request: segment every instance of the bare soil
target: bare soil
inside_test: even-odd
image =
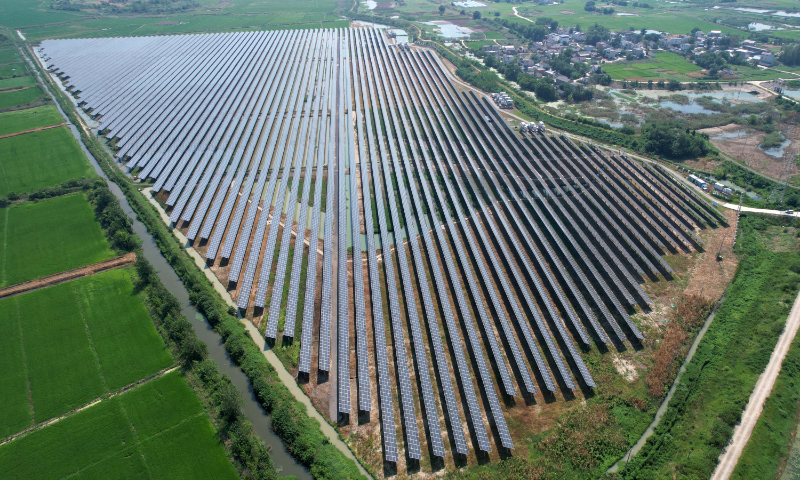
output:
[[[784,167],[784,158],[777,158],[766,154],[758,145],[762,143],[766,134],[756,130],[749,129],[745,126],[733,123],[724,126],[700,130],[711,135],[711,143],[726,154],[741,160],[750,168],[772,178],[778,179]],[[788,152],[797,152],[800,147],[800,131],[785,124],[776,124],[776,131],[780,131],[791,143],[783,150],[785,155]],[[729,138],[713,138],[725,134],[731,134],[741,130],[745,132],[740,136]],[[797,175],[800,171],[794,163],[789,172],[790,176]]]

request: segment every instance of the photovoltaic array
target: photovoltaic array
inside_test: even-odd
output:
[[[100,123],[98,134],[109,139],[123,168],[140,180],[152,182],[152,192],[232,291],[238,306],[260,322],[269,340],[300,341],[298,374],[330,374],[337,384],[330,396],[342,416],[378,409],[385,460],[422,459],[425,452],[440,457],[484,451],[515,448],[503,411],[510,397],[598,386],[580,355],[580,345],[637,343],[644,338],[628,312],[651,303],[641,284],[673,272],[662,256],[701,248],[695,230],[724,223],[724,218],[661,168],[556,135],[515,133],[486,98],[454,81],[433,51],[390,44],[379,29],[361,28],[44,41],[35,51],[86,112]]]

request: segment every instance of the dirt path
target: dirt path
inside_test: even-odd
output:
[[[135,263],[136,259],[136,254],[132,252],[125,255],[93,264],[88,266],[78,268],[39,278],[0,289],[0,298],[13,296],[80,278],[129,265]]]
[[[525,17],[520,15],[517,10],[517,7],[512,7],[513,13],[514,11],[514,16],[515,16],[529,22],[534,23],[533,20],[531,20]]]
[[[748,403],[743,413],[740,423],[735,427],[731,442],[720,456],[719,463],[713,475],[711,480],[725,480],[730,477],[753,430],[762,412],[763,406],[773,387],[781,368],[782,363],[800,326],[800,294],[798,294],[787,320],[785,328],[778,341],[766,368],[759,378]]]
[[[55,125],[45,126],[23,131],[4,135],[0,135],[0,139],[2,139],[21,135],[60,127],[68,125],[65,123],[60,123]]]

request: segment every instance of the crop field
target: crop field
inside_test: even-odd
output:
[[[687,81],[692,79],[684,74],[702,70],[700,66],[695,65],[676,54],[669,52],[657,52],[654,58],[640,61],[624,62],[603,65],[603,70],[607,73],[614,79],[639,78],[647,79],[651,78],[655,80],[662,79],[668,79],[679,76]]]
[[[38,423],[64,413],[105,393],[101,371],[95,358],[73,287],[70,282],[5,300],[16,302],[20,320],[29,378],[34,417],[34,422]]]
[[[124,269],[116,269],[74,281],[73,286],[80,304],[80,309],[90,333],[103,374],[107,390],[113,391],[170,365],[173,361],[162,339],[156,330],[143,303],[136,294],[128,271]]]
[[[33,75],[28,75],[28,76],[0,79],[0,90],[11,89],[18,89],[16,88],[31,86],[36,84],[36,79]]]
[[[12,133],[25,131],[41,127],[63,123],[64,119],[54,105],[47,105],[28,109],[11,111],[0,114],[0,136]],[[75,153],[60,152],[52,154],[40,152],[29,157],[25,154],[26,160],[14,162],[11,158],[20,157],[20,150],[27,150],[33,147],[37,147],[42,143],[40,138],[36,136],[31,136],[32,142],[26,143],[24,147],[18,143],[14,143],[14,152],[0,139],[0,148],[5,162],[21,163],[26,165],[39,159],[46,161],[43,156],[48,155],[47,168],[36,168],[36,170],[48,170],[51,163],[62,161],[62,157],[67,156],[67,158],[74,157]],[[25,190],[20,188],[13,191],[21,192]],[[61,141],[62,146],[69,142]],[[50,144],[41,147],[51,148]],[[0,186],[0,195],[8,192],[2,192]],[[4,165],[3,170],[10,167]],[[5,183],[11,179],[4,179]],[[60,142],[55,140],[56,145]],[[50,173],[46,171],[42,173]]]
[[[228,13],[261,13],[265,12],[276,13],[321,13],[332,12],[336,7],[336,2],[331,0],[294,0],[290,2],[283,0],[232,0],[226,4],[224,11]]]
[[[0,92],[0,110],[24,105],[38,99],[43,96],[42,90],[37,86],[32,86],[24,89],[4,92]]]
[[[38,423],[59,415],[105,393],[111,392],[169,366],[172,360],[141,301],[133,292],[133,286],[126,270],[113,270],[0,301],[0,310],[4,316],[3,334],[20,341],[8,354],[10,360],[17,360],[16,350],[22,351],[27,362],[20,370],[28,375],[32,406],[33,422]],[[8,391],[15,402],[14,412],[23,411],[20,399],[28,406],[27,387],[20,390]],[[7,431],[19,425],[21,421],[6,422],[3,418],[0,427]],[[13,379],[18,389],[20,379]]]
[[[38,25],[55,23],[76,20],[87,15],[79,12],[60,11],[49,8],[49,4],[44,4],[37,0],[3,0],[0,4],[0,24],[12,28],[18,28],[33,25]]]
[[[0,301],[0,363],[3,367],[0,371],[0,389],[3,393],[3,400],[0,404],[0,439],[31,426],[32,418],[28,394],[27,371],[25,359],[25,354],[22,344],[22,334],[16,302]]]
[[[255,29],[266,30],[278,30],[300,28],[343,28],[349,26],[349,20],[339,20],[338,15],[314,13],[308,15],[244,14],[216,15],[204,14],[157,17],[128,17],[93,19],[64,25],[40,27],[24,30],[30,40],[41,40],[51,38],[105,37],[175,34]]]
[[[712,23],[701,17],[711,17],[712,13],[694,5],[686,4],[665,6],[660,2],[648,2],[655,8],[649,9],[609,5],[615,9],[615,15],[606,15],[590,13],[584,10],[585,0],[567,0],[563,3],[542,6],[538,5],[517,6],[521,15],[534,19],[538,16],[546,16],[558,21],[559,25],[566,26],[580,24],[584,29],[593,24],[598,23],[612,30],[628,30],[632,28],[637,31],[643,28],[668,32],[676,34],[680,33],[689,34],[693,28],[698,28],[705,32],[712,30],[720,30],[724,33],[743,35],[743,31]],[[508,18],[513,21],[526,22],[522,19],[512,17],[511,5],[500,3],[497,8],[505,9],[503,18]],[[633,15],[618,16],[618,13],[629,13]],[[566,14],[560,12],[571,12]]]
[[[0,447],[0,477],[8,479],[55,478],[71,477],[83,479],[119,478],[188,479],[237,479],[237,475],[216,438],[213,428],[197,399],[178,372],[173,372],[130,392],[106,400],[59,422],[41,429]],[[153,407],[159,408],[158,412],[142,410]],[[157,415],[166,411],[169,415]]]
[[[28,72],[27,65],[24,63],[19,61],[15,63],[0,64],[0,79],[4,79],[27,74]]]
[[[66,126],[0,139],[0,158],[3,158],[2,169],[3,176],[0,180],[0,195],[6,195],[10,192],[28,192],[45,187],[56,185],[72,178],[93,177],[94,173],[77,142]],[[35,109],[29,109],[16,112],[25,122],[40,121],[30,114]],[[55,116],[47,114],[53,110],[43,110],[47,122],[55,120]],[[2,119],[4,114],[0,114],[0,125],[5,123]]]
[[[16,49],[10,48],[6,48],[4,49],[0,49],[0,65],[13,63],[17,63],[22,62],[22,60],[19,55]]]
[[[3,262],[0,266],[0,286],[10,285],[94,263],[111,258],[115,255],[110,249],[92,209],[84,195],[71,195],[39,202],[15,206],[0,210],[0,230],[3,236],[0,246],[3,250]]]

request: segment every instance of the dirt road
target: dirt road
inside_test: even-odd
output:
[[[730,477],[753,430],[762,411],[764,403],[771,391],[781,368],[782,363],[800,326],[800,294],[798,294],[787,320],[785,328],[778,341],[766,368],[759,378],[748,403],[743,413],[740,424],[735,427],[731,442],[721,455],[716,469],[711,480],[726,480]]]
[[[514,17],[515,16],[522,19],[527,21],[533,23],[533,20],[531,20],[523,16],[519,15],[518,10],[517,12],[517,7],[512,7],[514,13]]]
[[[0,298],[3,298],[17,295],[53,285],[62,283],[79,278],[126,266],[135,263],[136,259],[136,254],[132,252],[125,255],[117,257],[90,265],[39,278],[0,289]]]
[[[2,139],[21,135],[45,130],[50,129],[61,127],[67,125],[66,123],[60,123],[58,124],[36,128],[4,135],[0,135],[0,139]]]

